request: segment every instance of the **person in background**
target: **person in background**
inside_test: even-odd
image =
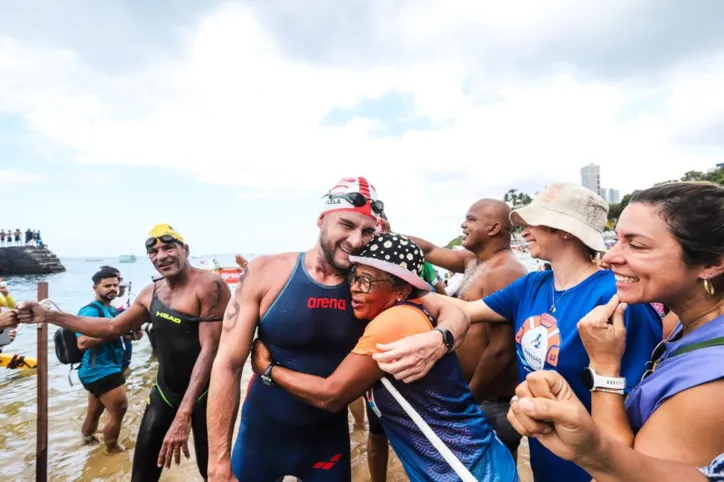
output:
[[[463,231],[462,250],[442,248],[419,238],[411,237],[422,249],[427,260],[433,264],[457,273],[465,274],[456,296],[463,300],[479,300],[504,288],[527,274],[528,270],[518,259],[511,247],[512,225],[510,221],[511,208],[505,203],[495,199],[480,199],[471,205],[465,214],[461,227]],[[471,327],[457,352],[463,372],[476,400],[502,441],[515,457],[521,439],[517,432],[512,428],[506,418],[517,381],[515,335],[511,324],[480,324]]]
[[[6,234],[4,230],[5,229],[1,230],[0,231],[0,247],[1,247],[5,244]]]
[[[103,409],[108,410],[108,417],[104,429],[104,442],[109,453],[123,450],[118,444],[118,437],[128,405],[124,384],[125,380],[122,370],[123,344],[121,338],[109,339],[95,338],[76,333],[78,348],[84,352],[82,361],[78,373],[81,382],[89,394],[89,407],[82,427],[82,431],[86,444],[99,441],[94,437]],[[118,292],[118,273],[110,269],[102,269],[92,276],[95,297],[94,301],[79,310],[78,316],[108,318],[113,318],[118,314],[111,304]],[[92,403],[90,396],[94,397],[99,403]]]
[[[556,455],[579,466],[598,482],[724,482],[724,453],[718,455],[706,466],[701,467],[663,460],[636,452],[619,441],[603,433],[593,420],[570,386],[560,374],[547,370],[529,374],[526,379],[516,390],[518,398],[512,405],[508,418],[521,434],[528,434]]]
[[[16,306],[16,302],[10,293],[6,282],[0,277],[0,309],[4,308],[9,309],[14,309]]]
[[[660,185],[635,193],[621,214],[616,229],[619,242],[603,257],[616,279],[617,294],[607,305],[596,308],[579,322],[579,331],[590,359],[589,372],[615,379],[625,376],[621,361],[628,339],[639,342],[630,325],[625,327],[622,318],[634,307],[660,302],[678,317],[679,322],[670,337],[654,349],[643,378],[626,378],[626,383],[637,384],[627,396],[620,390],[600,390],[591,392],[593,419],[603,432],[642,453],[666,460],[702,466],[724,451],[724,411],[720,408],[724,395],[724,252],[724,187],[709,183],[677,182]]]
[[[119,281],[118,294],[111,302],[111,306],[116,309],[117,314],[121,313],[131,306],[130,292],[126,298],[127,289],[130,285],[129,281],[124,280],[120,272],[117,268],[109,266],[103,266],[100,268],[114,271],[118,276]],[[123,336],[124,346],[124,351],[122,369],[125,375],[131,362],[133,350],[133,342],[140,340],[143,336],[143,330],[140,328],[134,330]]]
[[[189,259],[190,249],[181,234],[165,222],[152,227],[144,244],[150,261],[163,279],[143,289],[130,307],[108,323],[96,323],[93,319],[45,309],[36,302],[24,302],[18,305],[18,319],[24,323],[50,323],[92,336],[118,339],[149,321],[154,322],[154,331],[157,335],[158,370],[155,383],[151,389],[136,440],[131,478],[133,482],[158,480],[164,467],[170,468],[174,460],[180,465],[182,454],[189,458],[188,442],[192,430],[197,466],[201,477],[206,479],[209,445],[207,441],[206,402],[208,379],[221,332],[221,319],[230,297],[229,289],[219,275],[192,266]]]

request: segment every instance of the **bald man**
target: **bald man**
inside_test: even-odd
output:
[[[409,236],[424,252],[427,261],[435,265],[457,273],[465,273],[456,297],[465,300],[476,300],[502,289],[528,273],[525,267],[517,258],[510,247],[511,238],[510,207],[505,203],[495,199],[480,199],[470,207],[461,226],[463,231],[462,250],[445,249],[417,237]],[[517,382],[514,332],[511,324],[480,323],[471,325],[463,342],[456,351],[464,374],[477,401],[494,427],[499,437],[515,456],[520,437],[507,420],[507,414]]]

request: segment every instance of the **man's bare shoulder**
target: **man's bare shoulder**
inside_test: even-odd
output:
[[[150,306],[154,291],[155,283],[151,283],[143,288],[139,293],[134,302],[140,304],[148,309]]]
[[[250,274],[254,272],[265,274],[286,268],[290,270],[293,268],[297,261],[299,254],[298,252],[288,252],[286,253],[282,253],[260,256],[253,259],[249,264],[249,270]]]
[[[482,276],[483,278],[483,283],[486,287],[485,291],[488,292],[490,288],[489,285],[493,284],[495,290],[501,289],[516,280],[528,274],[528,271],[524,264],[516,257],[514,253],[506,253],[505,255],[497,257],[493,262],[487,264],[486,269]]]

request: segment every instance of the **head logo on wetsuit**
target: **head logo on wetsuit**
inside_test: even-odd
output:
[[[182,323],[182,320],[167,313],[160,311],[156,311],[156,316],[173,322],[178,324]]]

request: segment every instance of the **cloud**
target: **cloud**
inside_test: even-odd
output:
[[[35,173],[19,171],[15,170],[0,170],[0,183],[5,184],[28,184],[41,182],[40,181],[44,178],[40,175]]]
[[[602,185],[627,191],[678,176],[686,170],[709,168],[721,154],[720,128],[724,123],[724,104],[718,90],[724,83],[724,32],[715,25],[724,8],[719,1],[694,7],[671,1],[576,2],[572,0],[537,2],[477,2],[350,0],[340,2],[267,0],[180,9],[156,37],[149,33],[157,23],[131,25],[140,12],[124,11],[109,43],[119,50],[126,35],[141,32],[129,47],[140,59],[113,65],[98,60],[98,50],[78,40],[97,31],[90,20],[106,17],[100,11],[83,18],[74,34],[64,28],[57,43],[37,40],[57,38],[49,34],[30,37],[16,30],[0,40],[0,114],[22,117],[32,135],[77,163],[90,166],[155,166],[175,171],[203,183],[236,188],[238,201],[316,199],[341,177],[365,174],[376,186],[398,225],[428,229],[459,217],[478,197],[499,196],[510,187],[530,186],[531,192],[554,180],[579,181],[579,168],[590,162],[602,164]]]

